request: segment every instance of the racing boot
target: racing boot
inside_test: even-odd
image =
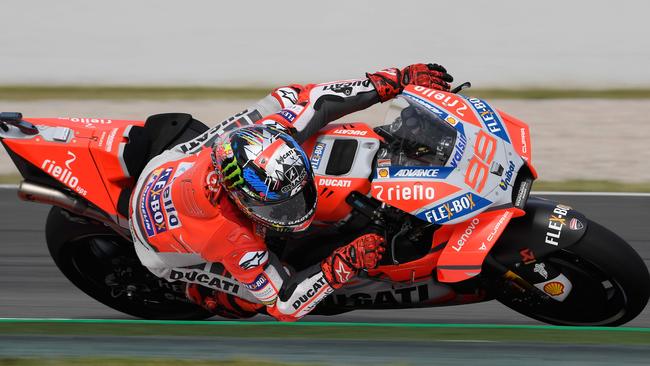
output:
[[[381,259],[385,249],[382,245],[384,238],[376,234],[365,234],[349,244],[337,249],[328,257],[321,262],[321,266],[325,279],[332,288],[336,289],[340,288],[354,277],[358,275],[361,270],[366,270],[375,268]]]
[[[250,302],[239,297],[196,284],[192,283],[187,283],[186,288],[186,297],[193,303],[200,306],[213,314],[226,318],[233,319],[241,319],[253,317],[259,313],[264,307],[264,305]]]

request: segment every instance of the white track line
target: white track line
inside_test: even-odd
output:
[[[650,197],[650,193],[619,192],[583,192],[561,191],[532,191],[531,194],[539,195],[560,196],[610,196],[633,197]],[[18,184],[0,184],[0,189],[10,189],[14,190],[18,188]]]

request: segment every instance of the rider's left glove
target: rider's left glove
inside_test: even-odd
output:
[[[372,233],[363,235],[346,245],[337,249],[328,257],[321,262],[321,266],[325,279],[332,288],[337,289],[341,287],[358,275],[363,270],[373,269],[377,267],[385,249],[383,245],[384,239],[382,236]]]
[[[406,85],[416,85],[438,90],[446,91],[450,91],[450,83],[454,79],[443,66],[436,64],[420,64],[409,65],[403,69],[391,68],[372,73],[365,74],[370,80],[377,91],[382,102],[393,98],[402,91]]]

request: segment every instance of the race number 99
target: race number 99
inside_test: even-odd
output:
[[[474,155],[469,164],[465,176],[465,183],[477,192],[480,193],[484,188],[489,172],[489,167],[493,160],[496,150],[496,139],[492,136],[488,135],[483,129],[478,133],[474,147]]]

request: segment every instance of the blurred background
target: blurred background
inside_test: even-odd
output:
[[[369,70],[432,60],[446,65],[458,80],[472,80],[477,87],[539,87],[562,88],[578,87],[617,88],[650,86],[650,44],[647,21],[650,3],[643,1],[616,1],[590,0],[527,2],[513,0],[448,2],[418,1],[402,2],[378,0],[304,2],[298,0],[218,2],[214,1],[116,0],[103,2],[78,0],[49,1],[45,0],[4,1],[1,33],[0,84],[143,85],[272,86],[292,82],[314,82],[356,77]]]
[[[419,62],[436,62],[445,65],[458,82],[471,81],[475,87],[465,93],[488,98],[493,105],[515,115],[532,125],[534,160],[543,182],[564,182],[549,188],[650,190],[650,150],[644,147],[650,128],[645,118],[650,112],[650,67],[650,41],[646,19],[650,3],[643,1],[549,1],[529,3],[514,0],[449,2],[415,1],[406,3],[382,0],[309,2],[290,0],[279,3],[263,1],[218,2],[214,1],[116,0],[110,2],[25,0],[4,2],[0,36],[0,111],[21,111],[25,116],[42,117],[67,116],[142,119],[154,113],[183,111],[211,125],[246,107],[273,87],[293,82],[306,83],[360,77],[367,71]],[[381,123],[385,108],[378,106],[345,119]],[[4,156],[0,157],[0,174],[16,174]],[[542,181],[536,188],[547,188]]]

